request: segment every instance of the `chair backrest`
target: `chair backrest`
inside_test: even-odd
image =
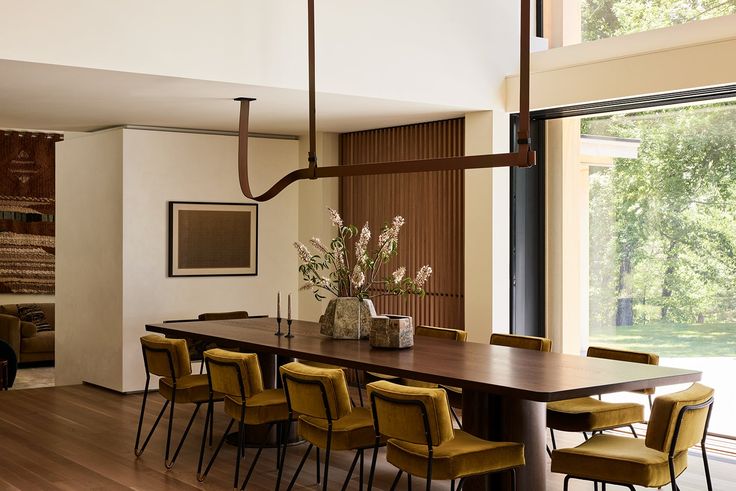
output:
[[[214,320],[245,319],[249,317],[247,311],[233,311],[231,312],[217,312],[203,313],[198,315],[198,320],[203,320],[207,321]]]
[[[377,432],[387,437],[418,444],[430,444],[436,446],[453,439],[454,435],[446,391],[440,388],[425,388],[400,385],[384,380],[367,384],[367,390],[371,399],[374,421]]]
[[[154,334],[150,334],[140,338],[144,360],[147,372],[158,376],[176,378],[191,374],[191,363],[186,342],[184,339],[170,339]]]
[[[261,371],[257,355],[253,353],[242,353],[216,348],[204,351],[204,358],[207,369],[209,383],[212,391],[222,394],[243,398],[254,396],[264,390]]]
[[[315,367],[296,362],[292,362],[279,367],[289,407],[292,412],[308,416],[331,420],[339,419],[351,413],[352,409],[347,384],[343,370],[339,368],[325,368]]]
[[[550,352],[552,344],[551,339],[541,337],[496,333],[492,333],[490,340],[490,345],[502,346],[546,352]]]
[[[655,399],[648,426],[645,442],[647,447],[672,455],[688,449],[695,444],[704,441],[712,406],[714,389],[695,382],[690,388],[679,392],[660,396]]]
[[[460,342],[465,342],[467,339],[467,332],[462,330],[422,325],[415,328],[415,336],[420,336],[433,337],[445,339],[449,339]]]
[[[644,352],[640,352],[592,346],[587,349],[587,357],[601,358],[613,360],[640,363],[652,365],[658,365],[660,357],[656,354]],[[656,389],[650,388],[631,392],[646,394],[654,394]]]

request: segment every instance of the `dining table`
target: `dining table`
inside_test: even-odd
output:
[[[415,337],[413,347],[405,349],[373,348],[366,339],[336,339],[320,334],[319,323],[294,319],[291,324],[292,337],[276,335],[277,323],[276,318],[263,318],[147,324],[145,330],[173,337],[196,339],[259,353],[263,364],[264,355],[273,355],[262,369],[265,379],[273,385],[277,378],[277,360],[298,358],[463,388],[463,430],[489,440],[522,442],[525,446],[525,465],[517,470],[517,490],[522,491],[544,491],[546,484],[546,402],[699,381],[703,373],[699,371],[594,358],[550,352],[542,352],[471,342],[459,343],[431,337]],[[511,490],[512,482],[507,472],[467,479],[463,489]],[[286,332],[286,321],[282,321],[282,330]]]

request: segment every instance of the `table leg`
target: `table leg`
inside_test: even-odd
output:
[[[546,478],[546,457],[545,446],[546,404],[539,402],[507,398],[487,393],[463,389],[463,426],[466,431],[483,438],[494,441],[514,441],[524,443],[526,465],[517,470],[518,491],[544,491]],[[512,490],[510,473],[505,472],[483,477],[469,479],[462,489],[473,490]]]

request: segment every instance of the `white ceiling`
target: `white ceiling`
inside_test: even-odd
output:
[[[0,62],[0,128],[26,128],[61,131],[89,131],[124,124],[237,131],[238,104],[232,100],[240,95],[258,99],[251,104],[250,132],[298,135],[307,133],[307,93],[302,90],[273,88],[160,76],[4,60]],[[473,108],[436,105],[344,95],[317,93],[317,122],[319,131],[341,132],[389,126],[458,116]]]

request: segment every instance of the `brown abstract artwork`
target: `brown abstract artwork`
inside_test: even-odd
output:
[[[33,294],[54,294],[55,279],[55,143],[63,139],[63,135],[32,132],[24,132],[0,130],[0,293]]]
[[[172,202],[169,205],[169,276],[257,275],[257,204],[206,203]]]

